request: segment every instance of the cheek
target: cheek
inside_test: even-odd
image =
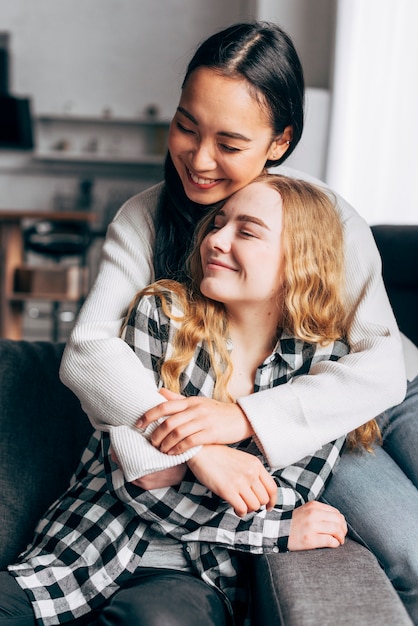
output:
[[[207,251],[208,247],[208,236],[206,236],[202,242],[199,249],[200,253],[200,257],[202,265],[203,265]]]
[[[168,150],[169,150],[171,154],[175,153],[177,145],[177,140],[176,135],[175,133],[170,131],[168,137]]]
[[[264,254],[262,252],[256,260],[258,265],[258,272],[261,280],[263,280],[267,283],[271,284],[273,290],[280,289],[283,283],[283,259],[281,254],[278,254],[277,250],[266,250]]]
[[[172,155],[182,151],[186,143],[186,136],[176,129],[175,126],[171,126],[168,135],[168,149]]]

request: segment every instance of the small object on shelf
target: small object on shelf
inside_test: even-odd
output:
[[[158,105],[154,104],[150,104],[145,107],[144,112],[146,117],[155,118],[159,117],[159,109]]]
[[[55,151],[66,152],[64,151],[69,151],[71,147],[71,142],[67,139],[59,139],[52,145],[52,149]]]
[[[36,119],[37,127],[38,147],[33,159],[38,161],[73,164],[108,166],[162,166],[167,148],[167,136],[170,122],[159,117],[160,112],[157,105],[151,103],[143,112],[141,116],[133,118],[119,117],[107,107],[102,111],[100,116],[84,115],[41,114]]]
[[[86,144],[85,143],[84,151],[88,153],[97,153],[98,151],[99,142],[97,138],[93,137],[88,140]]]

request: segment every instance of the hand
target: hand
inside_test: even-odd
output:
[[[323,503],[315,501],[311,501],[294,510],[292,518],[288,543],[288,549],[292,551],[301,550],[306,550],[325,547],[336,548],[344,543],[344,539],[347,533],[347,525],[344,516],[335,508]]]
[[[274,480],[264,467],[257,457],[251,454],[222,445],[209,445],[203,447],[187,464],[197,479],[211,491],[228,502],[233,507],[236,514],[240,517],[258,510],[265,505],[269,511],[273,508],[277,499],[277,486]]]
[[[151,423],[163,417],[168,417],[153,433],[151,437],[151,443],[162,452],[168,454],[180,454],[195,446],[209,444],[222,444],[237,443],[255,434],[244,413],[238,404],[218,401],[200,396],[184,397],[161,388],[160,393],[168,400],[146,412],[135,426],[141,428],[147,427]]]
[[[133,485],[137,486],[145,490],[150,490],[160,488],[168,487],[179,484],[183,479],[187,469],[187,465],[184,463],[170,468],[149,474],[141,478],[131,481]]]

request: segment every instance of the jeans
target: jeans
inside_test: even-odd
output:
[[[370,549],[377,558],[397,591],[415,625],[418,625],[418,377],[409,383],[405,400],[400,404],[379,416],[378,422],[382,432],[383,441],[382,446],[376,446],[373,453],[345,451],[335,473],[323,495],[322,500],[338,509],[346,517],[350,535]]]
[[[99,611],[79,619],[66,622],[70,626],[211,626],[228,626],[231,622],[226,604],[218,591],[193,575],[177,571],[153,568],[144,568],[138,570],[126,585],[114,594]],[[29,598],[9,572],[0,572],[0,626],[35,626],[36,622]]]

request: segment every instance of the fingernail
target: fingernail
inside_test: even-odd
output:
[[[141,419],[139,419],[136,424],[137,429],[138,428],[142,428],[143,424],[143,420]]]

